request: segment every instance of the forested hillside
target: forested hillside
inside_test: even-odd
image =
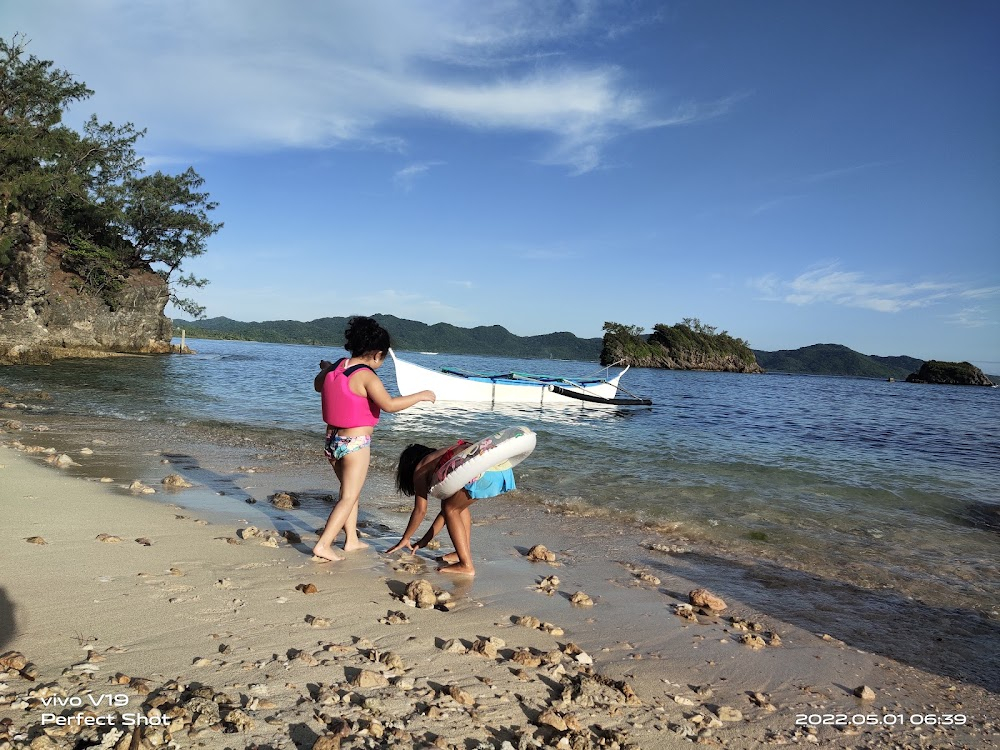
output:
[[[919,369],[924,360],[903,356],[871,356],[862,354],[842,345],[834,344],[817,344],[793,350],[782,350],[770,352],[754,350],[758,362],[768,371],[802,374],[816,374],[905,379],[909,374]]]
[[[566,331],[526,337],[516,336],[500,325],[463,328],[445,323],[429,324],[375,313],[374,317],[389,331],[395,348],[402,350],[535,358],[597,360],[601,349],[601,338],[584,339]],[[305,322],[282,320],[255,322],[242,322],[222,317],[195,321],[174,320],[175,330],[184,329],[188,337],[211,338],[333,346],[341,346],[348,317],[323,318]]]

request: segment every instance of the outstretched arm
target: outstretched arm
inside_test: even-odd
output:
[[[377,405],[382,411],[392,413],[400,411],[422,401],[434,402],[437,398],[432,391],[428,390],[405,396],[392,397],[385,388],[378,376],[371,372],[367,372],[363,384],[367,397]]]
[[[425,517],[428,503],[426,497],[418,495],[414,500],[414,507],[410,516],[409,521],[400,541],[387,551],[387,555],[393,553],[404,547],[413,551],[414,547],[409,541]]]
[[[438,513],[431,526],[425,534],[412,548],[414,550],[421,548],[426,548],[430,542],[441,530],[445,525],[445,518],[442,511]]]

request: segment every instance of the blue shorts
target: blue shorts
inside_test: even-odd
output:
[[[473,500],[484,499],[495,497],[509,491],[516,489],[514,475],[511,468],[488,471],[478,478],[463,487]]]

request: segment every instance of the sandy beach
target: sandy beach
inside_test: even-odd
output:
[[[318,748],[673,748],[693,743],[732,748],[802,745],[845,748],[997,748],[997,694],[992,672],[934,670],[897,659],[907,628],[922,645],[921,622],[885,624],[885,649],[864,649],[775,611],[763,611],[749,582],[742,597],[733,577],[717,578],[705,561],[647,530],[625,528],[610,535],[605,521],[498,502],[474,506],[475,580],[437,574],[432,552],[387,558],[410,509],[381,472],[371,475],[362,500],[368,548],[337,564],[317,564],[309,554],[316,524],[303,520],[301,508],[275,512],[266,499],[280,487],[309,495],[286,475],[237,467],[236,453],[208,469],[174,446],[120,445],[111,431],[90,440],[75,426],[12,408],[0,418],[0,525],[4,530],[0,606],[0,748]],[[219,506],[220,485],[257,502]],[[555,560],[532,562],[527,553],[536,544],[549,548]],[[710,597],[691,605],[691,592],[700,588],[724,599],[725,609]],[[177,474],[194,486],[170,489],[161,482]],[[979,642],[988,665],[995,642]],[[127,448],[137,456],[131,464],[117,460]]]

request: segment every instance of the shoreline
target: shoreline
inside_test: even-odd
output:
[[[236,736],[198,728],[196,740],[208,747],[310,747],[342,718],[350,723],[346,747],[373,740],[371,722],[409,734],[414,747],[462,743],[467,739],[516,746],[526,731],[551,740],[584,734],[596,748],[607,730],[637,747],[680,747],[696,739],[735,748],[818,741],[830,747],[887,746],[929,738],[936,746],[996,747],[995,689],[990,673],[958,680],[920,670],[815,631],[777,606],[762,611],[759,604],[797,595],[789,576],[783,594],[768,592],[753,560],[724,580],[715,575],[733,561],[644,549],[625,527],[610,534],[605,521],[557,514],[515,503],[475,504],[473,542],[479,575],[458,581],[434,572],[434,562],[424,555],[389,558],[380,553],[397,539],[410,504],[394,494],[385,474],[372,474],[361,502],[370,549],[351,554],[345,563],[318,565],[309,560],[312,520],[329,507],[283,512],[262,511],[268,491],[297,477],[305,485],[317,483],[312,475],[284,474],[257,445],[196,458],[199,451],[139,450],[129,467],[111,434],[92,456],[72,455],[88,472],[113,467],[120,485],[136,472],[169,503],[126,496],[128,491],[73,476],[12,449],[0,450],[12,578],[1,581],[20,614],[48,626],[21,630],[2,650],[19,650],[39,667],[38,685],[56,681],[68,695],[107,691],[112,669],[154,681],[207,682],[237,703],[218,705],[245,713],[255,725]],[[1,436],[1,441],[84,447],[80,423],[69,430],[58,416],[13,414],[26,424]],[[452,611],[410,609],[396,597],[417,578],[452,594]],[[673,613],[695,588],[707,588],[727,599],[728,610],[684,618]],[[93,680],[78,681],[88,628],[103,648],[125,645],[126,653],[111,652]],[[249,522],[261,529],[296,529],[304,541],[264,548],[256,538],[239,538]],[[967,726],[887,726],[888,717],[960,714],[967,717]],[[492,637],[505,641],[495,657],[444,652],[441,645],[456,640],[466,648]],[[38,709],[1,701],[0,715],[29,728]],[[609,692],[591,705],[560,701],[583,684]],[[194,480],[196,487],[163,493],[157,479],[175,471]],[[577,717],[580,731],[536,722],[549,710]],[[527,561],[526,550],[539,542],[557,553],[557,566]],[[392,673],[384,687],[360,688],[348,684],[362,672]],[[512,624],[525,615],[564,629],[561,637]],[[886,623],[885,645],[924,623]],[[257,461],[262,471],[232,474],[219,467],[234,460]],[[25,696],[35,685],[12,676],[1,695]],[[842,726],[810,726],[811,718],[829,713],[849,716]],[[390,651],[403,659],[399,674],[369,657]],[[552,597],[534,590],[541,579],[554,574],[562,580]],[[317,702],[307,686],[318,681],[339,693]],[[782,645],[753,648],[756,627],[764,639],[776,632]],[[587,592],[595,606],[575,607],[568,599],[576,590]],[[391,626],[378,623],[393,611],[403,611],[410,623]],[[566,654],[571,642],[594,659],[591,667]],[[875,689],[875,700],[860,700],[852,692],[865,684]],[[266,686],[265,710],[249,691],[251,684]],[[215,507],[228,486],[239,505]],[[107,545],[94,540],[98,533],[114,534],[124,541]],[[852,726],[854,716],[876,716],[877,725]],[[313,582],[320,593],[304,596],[294,586]],[[816,625],[838,619],[818,607]],[[563,663],[530,665],[547,653]],[[329,622],[315,629],[304,620],[311,615]],[[47,545],[26,544],[26,537],[46,536]],[[240,493],[257,496],[255,506],[239,501]],[[46,422],[50,429],[35,433],[33,422]],[[136,544],[132,538],[151,538],[152,547]],[[129,440],[129,449],[143,448],[143,440]],[[743,597],[731,593],[742,578]],[[991,642],[979,644],[987,657]]]

